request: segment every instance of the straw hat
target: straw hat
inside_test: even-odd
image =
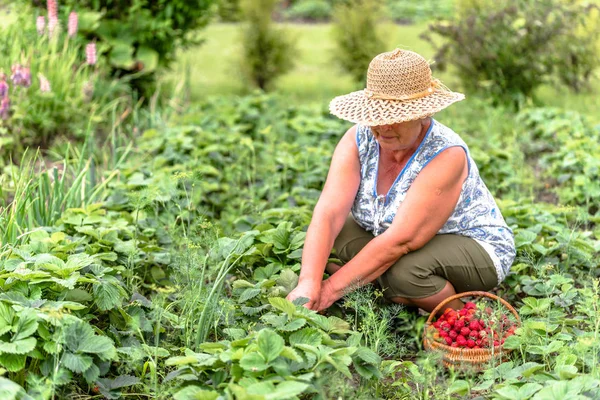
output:
[[[430,116],[455,102],[465,99],[463,94],[450,91],[438,80],[433,78],[428,62],[421,56],[414,52],[400,49],[377,55],[370,63],[367,74],[367,88],[356,92],[334,98],[331,102],[329,107],[331,113],[342,119],[368,126],[384,125],[420,119]]]

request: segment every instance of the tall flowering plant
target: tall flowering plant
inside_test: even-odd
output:
[[[0,31],[0,158],[6,158],[14,152],[19,152],[28,146],[47,148],[55,138],[64,137],[70,140],[82,137],[91,120],[100,123],[109,120],[108,115],[127,101],[127,87],[118,81],[108,77],[99,61],[95,42],[83,43],[76,37],[79,23],[77,13],[71,12],[63,23],[60,19],[59,6],[56,0],[47,0],[47,11],[36,18],[32,16],[31,9],[25,8],[17,20]]]

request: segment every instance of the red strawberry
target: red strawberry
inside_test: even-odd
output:
[[[444,311],[444,315],[450,314],[450,313],[454,312],[454,309],[448,307],[448,309],[447,307]]]
[[[475,320],[474,320],[469,323],[469,329],[471,330],[475,330],[479,331],[480,329],[479,323]]]
[[[453,330],[449,332],[448,336],[453,339],[457,339],[456,338],[458,335],[456,331]]]
[[[460,331],[461,335],[465,337],[469,336],[470,332],[470,329],[467,327],[462,327]]]
[[[479,337],[479,331],[473,330],[471,332],[470,330],[469,337],[470,337],[474,339],[480,338]]]
[[[459,319],[455,321],[454,326],[456,328],[463,328],[465,325],[465,320],[463,319]]]
[[[478,345],[476,345],[472,348],[475,349],[479,349],[482,348]]]
[[[479,339],[475,340],[476,347],[477,346],[481,346],[483,343],[484,342],[480,339]]]
[[[475,303],[471,302],[466,302],[464,308],[467,309],[476,309],[476,307]]]
[[[451,339],[448,335],[447,337],[446,335],[445,340],[447,344],[447,345],[451,345],[453,341],[452,338]]]
[[[437,321],[433,323],[433,325],[436,329],[440,329],[440,327],[441,321]]]
[[[448,332],[444,330],[440,330],[439,333],[440,336],[444,338],[447,337],[448,337]]]
[[[493,341],[494,347],[496,347],[500,345],[500,342],[496,340]]]
[[[467,340],[467,345],[470,349],[471,348],[475,346],[475,341],[471,339]]]
[[[463,309],[465,308],[462,309],[458,312],[460,316],[466,316],[467,314],[467,309]]]
[[[459,345],[457,342],[456,342],[452,342],[450,346],[455,348],[460,346]]]

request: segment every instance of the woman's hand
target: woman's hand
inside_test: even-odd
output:
[[[300,281],[295,289],[294,289],[287,295],[286,299],[290,301],[294,301],[295,299],[303,297],[308,299],[308,302],[304,304],[304,308],[305,307],[312,310],[316,310],[320,300],[321,288],[321,282],[316,282],[307,280],[305,281]]]
[[[334,289],[328,278],[327,280],[323,281],[320,294],[319,301],[315,309],[317,311],[322,311],[330,307],[332,304],[343,296],[343,293],[339,292]]]

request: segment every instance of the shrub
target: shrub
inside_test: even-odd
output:
[[[446,22],[438,22],[431,25],[430,30],[444,39],[441,46],[435,43],[430,34],[422,35],[438,50],[435,59],[441,70],[451,63],[456,69],[467,91],[482,91],[493,97],[497,103],[520,104],[524,99],[533,97],[535,89],[545,83],[560,81],[574,89],[578,89],[586,84],[592,72],[599,64],[597,53],[598,34],[592,35],[590,30],[598,31],[598,25],[587,24],[590,8],[581,4],[559,0],[543,0],[535,2],[512,0],[501,2],[493,0],[463,0],[457,4],[457,12],[453,20]],[[589,34],[581,34],[582,29]]]
[[[59,8],[59,13],[64,14],[70,10],[76,10],[80,16],[80,33],[88,40],[96,40],[99,44],[99,50],[106,57],[116,76],[129,76],[132,85],[147,97],[153,93],[156,70],[167,66],[174,60],[177,50],[200,42],[198,36],[193,34],[196,30],[205,26],[209,20],[211,7],[216,0],[197,0],[192,2],[185,0],[154,1],[140,0],[63,0],[64,6]],[[19,0],[23,2],[30,2],[38,6],[45,6],[47,2],[36,0]],[[56,4],[55,0],[50,1]]]
[[[87,62],[84,47],[76,42],[73,21],[69,31],[62,33],[58,27],[52,34],[46,29],[52,26],[44,16],[38,17],[37,30],[41,33],[36,33],[35,20],[29,8],[25,7],[13,23],[6,26],[0,35],[0,87],[0,115],[0,132],[1,136],[0,157],[7,161],[9,157],[19,159],[19,154],[27,147],[38,147],[47,148],[54,139],[65,135],[70,141],[84,138],[90,122],[99,123],[110,120],[111,112],[116,111],[128,101],[127,86],[107,76],[105,65],[97,60],[94,53],[95,44],[89,44]],[[55,23],[60,27],[60,20]]]
[[[239,0],[218,0],[217,5],[217,12],[220,20],[224,22],[236,22],[240,21],[241,17],[241,11],[240,7]]]
[[[242,0],[242,8],[246,25],[243,31],[242,41],[243,49],[243,57],[241,61],[242,70],[253,84],[264,90],[279,76],[290,70],[293,66],[293,56],[295,43],[284,30],[273,28],[271,16],[278,0]]]
[[[285,14],[290,19],[294,19],[316,21],[323,21],[327,20],[331,17],[332,9],[331,5],[326,0],[304,0],[296,3],[287,10]]]
[[[410,22],[408,23],[430,20],[434,18],[447,17],[452,13],[454,0],[388,0],[387,5],[389,15],[392,20],[399,22]]]
[[[339,63],[343,70],[351,75],[355,81],[363,84],[366,80],[366,73],[370,62],[376,55],[385,51],[385,45],[377,29],[377,23],[379,8],[377,0],[351,0],[334,8],[334,37],[337,47],[335,54],[335,61]]]

